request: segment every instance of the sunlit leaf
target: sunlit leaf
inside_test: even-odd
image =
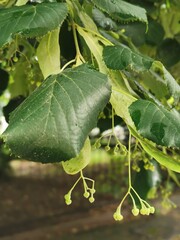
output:
[[[72,69],[68,69],[57,75],[52,75],[45,80],[40,87],[35,90],[10,116],[10,123],[8,128],[3,134],[3,138],[14,154],[22,158],[46,163],[49,162],[58,162],[68,160],[77,156],[81,150],[88,135],[92,128],[96,126],[98,116],[109,100],[110,96],[110,88],[107,76],[91,68],[85,64]]]

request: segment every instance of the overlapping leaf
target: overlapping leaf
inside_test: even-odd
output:
[[[0,30],[1,34],[0,41],[0,47],[7,43],[11,41],[15,34],[21,34],[27,37],[34,37],[44,35],[49,31],[51,31],[61,25],[67,14],[67,7],[65,3],[43,3],[41,4],[37,4],[36,6],[32,5],[26,5],[18,7],[16,6],[9,8],[4,9],[0,9]]]
[[[10,117],[10,123],[8,128],[3,134],[3,138],[14,154],[23,158],[35,161],[44,162],[58,162],[70,159],[76,157],[79,153],[83,146],[88,134],[96,124],[98,115],[103,109],[109,100],[110,96],[110,88],[107,76],[85,65],[82,65],[73,69],[68,69],[57,75],[53,75],[47,78],[38,89],[37,89],[14,111]]]
[[[59,36],[59,29],[57,29],[55,30],[50,32],[44,36],[41,40],[39,45],[37,49],[37,53],[38,61],[40,67],[44,78],[46,78],[50,75],[52,74],[56,74],[60,72],[60,55]]]
[[[99,8],[107,13],[114,19],[118,21],[132,21],[139,20],[139,21],[147,23],[146,9],[145,11],[145,9],[138,6],[136,6],[127,2],[119,0],[93,0],[93,3]]]
[[[154,60],[141,54],[133,51],[129,48],[125,46],[121,45],[122,46],[118,45],[119,46],[107,46],[104,48],[103,55],[104,61],[108,68],[115,70],[122,70],[127,68],[128,66],[137,71],[142,71],[149,70]]]
[[[138,100],[131,104],[129,108],[130,114],[135,125],[140,134],[144,137],[154,142],[159,145],[170,147],[175,147],[179,148],[180,146],[180,116],[178,112],[168,111],[164,108],[160,106],[158,106],[152,102],[145,100]]]

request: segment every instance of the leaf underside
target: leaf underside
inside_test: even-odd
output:
[[[35,90],[10,116],[10,124],[2,136],[6,143],[15,155],[25,159],[46,163],[51,162],[56,162],[65,161],[75,157],[79,154],[89,133],[96,125],[98,116],[109,100],[111,91],[107,76],[91,68],[88,65],[84,64],[72,69],[68,69],[57,75],[52,75],[45,80],[40,87]]]
[[[136,6],[127,2],[119,0],[93,0],[93,3],[100,9],[107,13],[114,19],[118,21],[134,21],[136,20],[147,23],[146,9],[145,11],[145,9],[138,6]]]
[[[114,70],[122,70],[128,68],[126,67],[130,67],[134,70],[140,72],[138,71],[142,71],[149,70],[153,62],[154,61],[150,58],[142,55],[142,54],[134,52],[129,48],[125,46],[106,46],[103,51],[103,58],[107,67]]]
[[[67,7],[65,3],[41,3],[43,4],[31,5],[24,5],[19,7],[15,6],[10,8],[0,9],[0,30],[1,34],[0,43],[0,47],[7,43],[11,41],[13,37],[17,34],[21,34],[25,37],[35,37],[45,35],[48,31],[52,31],[62,24],[67,15]]]
[[[129,109],[131,117],[139,133],[144,137],[154,142],[159,145],[170,147],[175,147],[179,148],[180,146],[180,116],[178,112],[168,111],[162,107],[157,105],[152,102],[145,100],[137,100],[130,105]]]

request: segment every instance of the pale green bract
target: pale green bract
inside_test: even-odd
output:
[[[91,146],[89,138],[86,139],[84,146],[81,151],[79,155],[76,157],[64,162],[62,160],[62,164],[64,171],[68,174],[72,175],[76,174],[86,167],[89,163],[91,158]]]
[[[59,28],[46,34],[41,40],[39,45],[37,49],[37,56],[39,65],[41,69],[43,75],[45,80],[49,75],[60,73],[60,55],[59,36]]]

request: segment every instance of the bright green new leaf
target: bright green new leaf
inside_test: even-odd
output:
[[[59,28],[55,30],[51,32],[50,32],[42,38],[39,45],[37,49],[37,55],[39,64],[45,80],[49,75],[56,74],[60,72],[60,55],[59,36]]]
[[[65,3],[41,3],[43,4],[31,5],[15,6],[10,8],[0,9],[0,30],[1,34],[0,39],[0,47],[7,43],[11,41],[11,40],[16,34],[20,34],[26,37],[35,37],[45,35],[48,31],[52,31],[61,25],[67,15],[67,8]]]
[[[96,126],[97,119],[99,114],[103,109],[109,100],[110,96],[110,87],[107,76],[89,67],[89,66],[85,64],[73,69],[68,69],[57,75],[52,75],[45,80],[40,87],[35,90],[10,116],[10,124],[2,136],[6,143],[14,154],[22,158],[45,163],[65,161],[75,157],[79,154],[91,129]]]
[[[66,173],[72,175],[76,174],[86,167],[89,163],[91,158],[91,146],[89,138],[86,139],[84,146],[81,151],[79,155],[78,156],[67,161],[63,162],[62,163],[63,168]]]
[[[178,112],[171,111],[171,112],[167,110],[161,106],[159,106],[152,102],[145,100],[137,100],[129,107],[129,111],[133,121],[139,133],[144,137],[154,142],[159,145],[170,147],[180,147],[180,116]]]
[[[93,0],[92,2],[99,8],[103,11],[107,13],[114,19],[118,21],[134,21],[136,20],[147,23],[146,9],[145,11],[145,9],[126,2],[125,1],[117,0]]]
[[[122,70],[127,68],[128,66],[132,68],[133,70],[138,71],[142,71],[149,70],[153,62],[153,59],[150,58],[139,53],[137,53],[133,51],[129,48],[125,46],[121,45],[122,46],[117,45],[119,46],[106,46],[103,51],[103,58],[108,68],[115,70]]]

